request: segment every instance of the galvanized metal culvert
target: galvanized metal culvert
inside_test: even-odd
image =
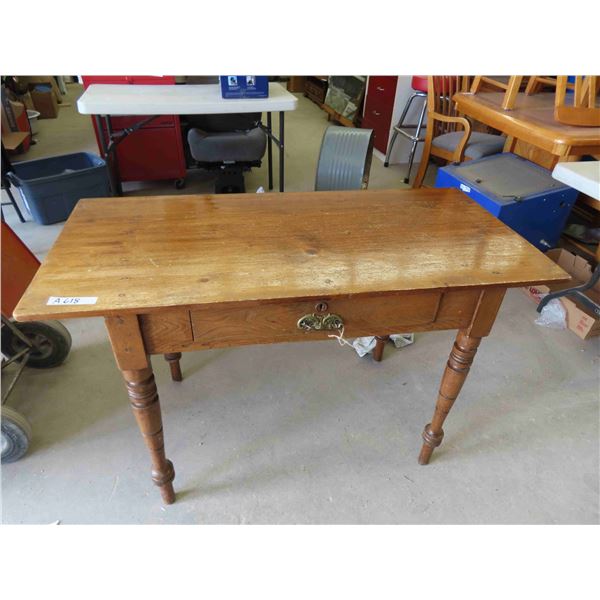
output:
[[[368,184],[373,148],[373,130],[369,129],[348,128],[339,126],[331,126],[326,130],[322,141],[317,169],[315,191],[366,189]]]

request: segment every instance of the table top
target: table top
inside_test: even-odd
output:
[[[600,201],[600,161],[580,161],[576,162],[563,162],[556,165],[552,173],[553,178],[599,201]]]
[[[90,85],[77,102],[78,111],[82,114],[99,115],[184,115],[290,111],[296,109],[298,99],[280,84],[272,82],[269,85],[269,98],[222,99],[220,84],[191,85],[129,85],[95,84]]]
[[[453,98],[457,104],[458,111],[514,137],[533,143],[556,154],[561,154],[561,147],[583,146],[600,148],[600,127],[579,127],[560,123],[554,119],[554,93],[541,93],[528,96],[523,93],[517,95],[515,106],[512,110],[503,110],[501,105],[505,92],[483,92],[478,94],[464,93],[456,93]]]
[[[286,299],[303,299],[420,290],[498,286],[514,286],[570,279],[561,268],[457,189],[421,189],[415,190],[345,191],[328,192],[166,196],[84,199],[79,202],[15,311],[15,318],[25,320],[149,312],[170,307]],[[49,298],[96,297],[94,305],[48,305]]]

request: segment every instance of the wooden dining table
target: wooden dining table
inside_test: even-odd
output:
[[[556,162],[576,159],[585,155],[600,156],[600,127],[581,127],[562,124],[554,119],[554,93],[542,93],[531,95],[519,93],[516,98],[514,108],[508,111],[501,107],[505,92],[489,92],[473,93],[461,92],[453,96],[458,112],[474,119],[507,135],[507,141],[504,150],[512,153],[520,142],[542,150],[552,155],[553,161],[542,166],[553,167]]]
[[[170,364],[172,379],[181,381],[180,352],[241,345],[323,340],[410,331],[458,330],[442,379],[433,417],[424,430],[419,462],[426,465],[443,437],[443,424],[462,387],[482,338],[490,333],[507,288],[569,280],[561,268],[457,189],[419,189],[265,194],[197,195],[84,199],[79,202],[15,310],[17,321],[104,317],[115,359],[124,379],[130,403],[152,461],[152,477],[166,503],[175,502],[173,463],[166,457],[161,410],[150,355],[162,353]],[[394,368],[393,363],[374,363],[372,368]]]

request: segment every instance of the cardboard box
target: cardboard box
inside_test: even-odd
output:
[[[55,79],[53,76],[45,76],[36,75],[32,76],[19,76],[18,79],[20,83],[26,84],[29,90],[30,90],[39,84],[47,85],[51,86],[53,92],[55,96],[57,103],[62,103],[62,95]]]
[[[571,275],[573,279],[569,282],[562,283],[549,286],[545,285],[530,286],[523,289],[526,295],[538,304],[543,296],[548,293],[578,286],[589,281],[592,273],[591,265],[585,259],[563,249],[552,249],[545,254]],[[567,328],[584,340],[594,336],[600,335],[600,318],[593,315],[591,311],[571,297],[560,298],[567,315]],[[600,281],[595,287],[583,293],[600,305]]]
[[[2,135],[2,142],[6,150],[21,153],[26,152],[29,148],[31,140],[30,126],[25,107],[22,103],[11,100],[2,87],[1,127]]]
[[[20,96],[19,97],[19,101],[23,103],[25,105],[26,109],[35,110],[32,98],[30,93],[29,91],[24,94]]]
[[[35,110],[40,111],[40,119],[47,118],[57,118],[59,109],[55,94],[51,88],[46,88],[46,90],[42,91],[43,86],[47,86],[44,84],[34,88],[30,92]]]

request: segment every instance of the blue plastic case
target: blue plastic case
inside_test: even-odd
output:
[[[545,251],[557,245],[561,234],[573,205],[579,192],[553,179],[549,171],[533,163],[511,153],[502,153],[480,159],[457,164],[451,164],[438,170],[435,187],[442,188],[456,187],[518,233],[539,249]]]

